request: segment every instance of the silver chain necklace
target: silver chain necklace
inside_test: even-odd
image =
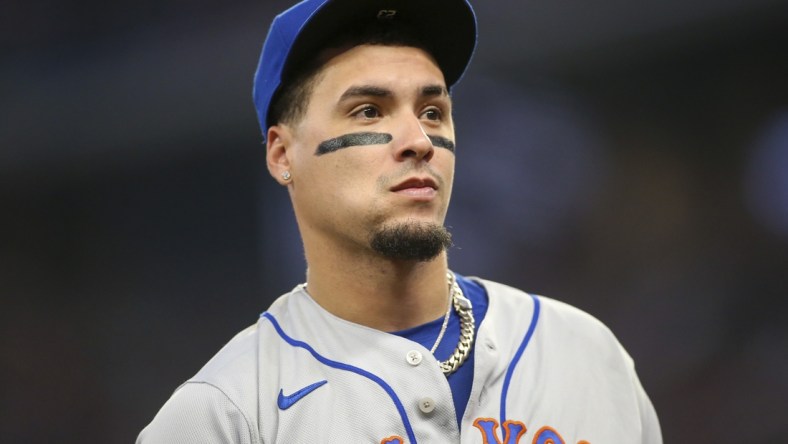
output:
[[[453,273],[447,271],[447,276],[451,299],[451,304],[460,317],[460,335],[457,346],[451,356],[445,361],[439,363],[442,372],[447,376],[456,371],[467,359],[470,354],[474,340],[475,322],[472,311],[472,304],[464,295],[461,289],[457,283]],[[445,316],[443,325],[435,344],[431,350],[433,354],[444,335],[447,328],[451,306]]]
[[[467,359],[470,354],[474,340],[475,322],[472,311],[472,304],[464,295],[461,289],[457,283],[453,273],[447,271],[447,276],[451,303],[444,317],[443,323],[437,339],[430,352],[434,354],[444,335],[447,329],[448,323],[450,316],[451,306],[457,312],[460,318],[460,325],[461,331],[457,346],[451,356],[445,361],[439,363],[440,370],[447,376],[456,371]],[[301,285],[306,292],[307,290],[307,283]]]

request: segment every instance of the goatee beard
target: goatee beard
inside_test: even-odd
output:
[[[446,228],[441,225],[423,222],[406,222],[383,226],[370,236],[370,246],[376,252],[389,259],[426,262],[435,258],[452,245],[451,235]]]

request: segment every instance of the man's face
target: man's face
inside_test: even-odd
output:
[[[293,178],[289,188],[302,235],[307,243],[315,241],[327,246],[369,249],[371,235],[380,229],[398,226],[442,226],[450,199],[454,167],[454,132],[451,114],[451,103],[442,73],[430,56],[422,50],[410,47],[361,45],[341,53],[328,61],[317,79],[304,117],[292,126],[283,125],[290,171]]]

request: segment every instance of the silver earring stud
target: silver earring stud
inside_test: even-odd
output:
[[[287,181],[291,179],[291,175],[289,171],[284,171],[281,176],[283,180]]]

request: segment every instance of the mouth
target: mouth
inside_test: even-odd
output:
[[[435,181],[427,176],[422,178],[410,178],[392,187],[390,191],[406,196],[423,199],[430,199],[437,194],[438,187]]]

